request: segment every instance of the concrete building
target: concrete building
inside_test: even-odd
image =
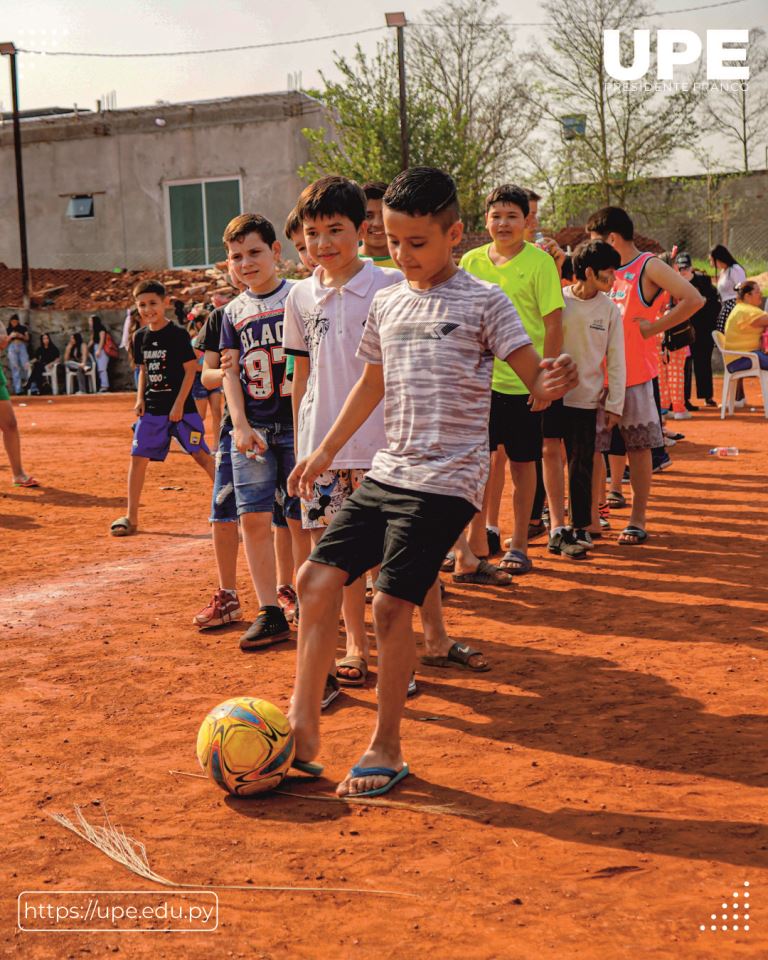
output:
[[[281,234],[283,222],[303,185],[296,171],[307,159],[306,142],[300,129],[323,125],[322,105],[301,91],[235,98],[30,118],[21,123],[30,266],[35,267],[99,269],[148,269],[208,265],[224,258],[221,235],[228,219],[244,210],[257,210],[271,219]],[[0,262],[12,268],[20,266],[12,124],[4,121],[0,127]]]

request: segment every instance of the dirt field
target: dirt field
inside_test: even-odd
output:
[[[307,798],[274,796],[232,801],[206,780],[170,774],[170,770],[196,772],[195,736],[205,712],[226,697],[252,693],[287,708],[294,661],[293,644],[246,656],[236,647],[240,627],[201,635],[189,623],[215,586],[207,517],[210,490],[201,472],[181,453],[149,468],[141,535],[121,541],[107,536],[108,523],[123,512],[132,402],[127,395],[17,402],[27,467],[45,485],[39,490],[13,489],[6,461],[0,453],[0,534],[4,569],[0,626],[4,647],[0,687],[7,756],[2,775],[3,909],[0,956],[30,960],[118,955],[145,958],[366,958],[618,960],[767,957],[768,826],[765,801],[768,778],[766,532],[767,425],[760,406],[721,423],[718,410],[679,425],[688,438],[671,450],[675,468],[655,479],[649,544],[619,548],[615,537],[628,513],[614,513],[610,534],[583,566],[548,554],[542,540],[532,549],[537,571],[507,591],[449,586],[445,610],[452,637],[483,647],[494,671],[478,677],[426,668],[419,674],[420,696],[408,704],[404,728],[406,754],[414,774],[390,799],[453,806],[450,814],[322,802],[365,744],[375,708],[374,686],[342,696],[323,721],[327,781],[288,783]],[[76,803],[96,825],[104,815],[145,844],[153,870],[177,883],[342,887],[363,893],[220,891],[219,929],[206,934],[30,933],[17,929],[17,895],[26,890],[164,890],[112,861],[49,819],[51,812],[71,813]],[[732,920],[735,893],[755,898],[754,918]],[[740,447],[737,459],[709,459],[707,449],[721,443]],[[256,611],[243,560],[240,579],[248,611]]]

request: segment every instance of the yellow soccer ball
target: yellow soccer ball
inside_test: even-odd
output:
[[[198,733],[196,751],[200,766],[218,786],[236,796],[247,796],[273,789],[279,785],[291,767],[295,753],[294,737],[287,719],[279,708],[265,700],[248,697],[237,697],[225,701],[209,713],[203,722]]]

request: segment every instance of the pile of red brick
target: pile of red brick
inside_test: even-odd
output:
[[[145,279],[156,279],[163,283],[171,297],[177,297],[187,304],[191,301],[206,302],[217,288],[230,284],[226,272],[226,263],[222,262],[213,267],[188,270],[180,269],[153,271],[123,271],[119,272],[60,269],[32,269],[31,274],[31,306],[36,309],[92,311],[125,308],[131,304],[131,292],[136,283]],[[21,271],[0,265],[0,307],[20,307],[22,303]],[[301,275],[292,261],[283,261],[280,266],[281,275],[293,276]]]

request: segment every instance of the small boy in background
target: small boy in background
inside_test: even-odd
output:
[[[608,295],[612,288],[620,259],[613,247],[602,241],[583,242],[575,251],[572,260],[575,279],[573,285],[564,289],[563,332],[563,348],[577,363],[580,383],[560,400],[554,401],[543,413],[544,454],[543,459],[544,480],[550,512],[549,552],[583,560],[593,545],[589,530],[593,514],[593,476],[598,408],[602,406],[606,429],[619,422],[623,410],[626,374],[623,329],[620,312]],[[564,441],[568,465],[570,526],[565,526],[563,464],[560,441]],[[607,368],[608,384],[606,393],[604,386],[604,364]]]
[[[397,268],[390,254],[384,227],[382,208],[384,194],[388,185],[382,181],[370,181],[363,184],[362,189],[366,199],[366,218],[367,228],[362,241],[360,256],[370,259],[377,266],[385,268]]]
[[[198,364],[187,331],[169,322],[165,314],[166,294],[164,286],[156,281],[142,281],[133,288],[133,298],[144,326],[134,334],[133,353],[139,372],[135,411],[139,417],[135,427],[128,478],[127,514],[111,523],[111,535],[120,537],[134,534],[137,530],[140,499],[149,460],[164,462],[168,453],[172,436],[177,438],[182,447],[206,472],[213,481],[214,463],[204,439],[204,425],[190,393]]]

